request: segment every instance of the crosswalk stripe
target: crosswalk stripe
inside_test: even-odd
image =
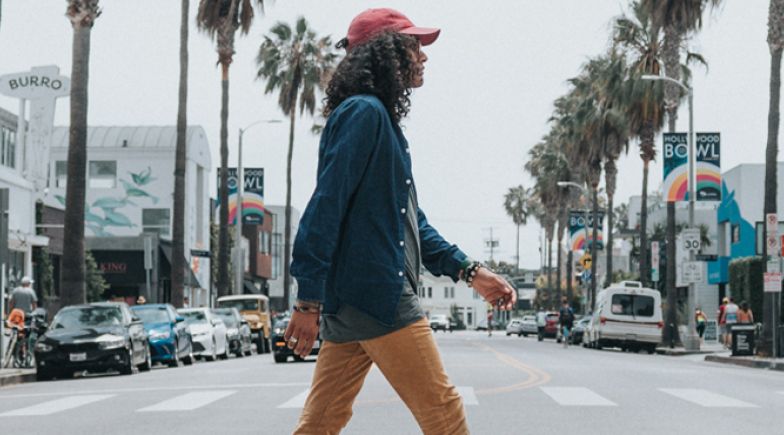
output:
[[[467,386],[457,386],[456,388],[458,392],[462,398],[464,406],[475,406],[479,405],[479,403],[473,387]]]
[[[541,390],[562,406],[617,406],[617,404],[603,397],[587,388],[581,387],[540,387]]]
[[[291,408],[303,408],[306,400],[310,390],[309,388],[303,391],[286,402],[276,407],[280,409]]]
[[[114,395],[75,395],[53,400],[30,406],[10,411],[0,414],[0,417],[23,416],[41,416],[48,415],[67,410],[72,409],[92,403],[114,397]]]
[[[747,408],[758,407],[756,405],[716,393],[701,389],[676,389],[660,388],[659,390],[663,392],[704,407],[714,407],[725,408],[729,407],[738,408]]]
[[[207,405],[211,403],[229,396],[235,394],[237,390],[221,390],[219,391],[202,391],[186,393],[137,410],[137,412],[151,412],[174,411],[190,411]]]

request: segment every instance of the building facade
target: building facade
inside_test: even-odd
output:
[[[285,311],[290,309],[296,297],[297,291],[297,284],[296,279],[291,278],[291,290],[289,294],[289,301],[283,301],[284,294],[283,290],[284,273],[283,268],[286,261],[290,264],[292,258],[284,259],[285,253],[284,239],[285,235],[285,206],[275,205],[265,205],[265,207],[272,215],[271,252],[271,264],[269,284],[269,295],[271,300],[271,304],[274,309],[280,311]],[[296,236],[300,218],[300,211],[292,206],[291,211],[291,236],[290,241],[292,248]]]
[[[463,281],[453,282],[451,278],[446,276],[437,277],[428,272],[420,275],[420,284],[418,290],[419,301],[428,318],[435,314],[444,314],[451,317],[453,306],[456,307],[457,314],[468,329],[474,329],[481,324],[486,324],[488,305],[479,295],[476,291],[471,288]]]

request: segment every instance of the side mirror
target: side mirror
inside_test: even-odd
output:
[[[177,316],[175,319],[176,323],[179,323],[185,321],[185,318],[181,316]]]
[[[218,326],[219,322],[220,322],[219,319],[213,319],[212,318],[211,323],[214,326]]]
[[[141,320],[138,316],[134,315],[132,315],[131,318],[132,323],[140,323],[141,321]]]

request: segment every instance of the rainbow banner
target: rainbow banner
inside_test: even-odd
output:
[[[663,133],[663,146],[664,164],[662,192],[665,201],[670,202],[684,201],[688,199],[688,135],[685,133]]]
[[[244,182],[242,204],[242,208],[243,224],[256,225],[263,224],[265,210],[263,197],[264,185],[264,168],[243,168],[243,174]],[[229,225],[234,225],[236,221],[238,196],[237,173],[237,168],[228,168],[228,210],[229,216],[228,221]],[[216,215],[220,212],[220,205],[219,198],[216,207]],[[220,184],[220,168],[218,168],[218,193]]]
[[[576,210],[570,210],[569,215],[569,221],[570,249],[573,251],[584,251],[590,248],[593,235],[593,213],[590,211]],[[603,239],[603,234],[604,210],[598,211],[598,226],[597,231],[596,246],[599,250],[603,249],[604,244]],[[586,221],[587,219],[588,234],[586,239]]]
[[[695,199],[698,201],[721,201],[721,185],[722,181],[720,159],[720,133],[696,133],[696,187]]]

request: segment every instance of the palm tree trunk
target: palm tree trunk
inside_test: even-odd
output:
[[[663,330],[663,343],[668,344],[673,348],[679,341],[679,335],[677,317],[677,306],[676,269],[675,263],[676,253],[676,248],[675,231],[666,233],[666,256],[667,260],[665,273],[667,296],[666,294],[667,305],[665,313],[665,326]],[[667,201],[667,228],[675,228],[675,203]]]
[[[677,27],[672,25],[665,26],[663,47],[662,52],[665,68],[665,76],[674,80],[680,81],[680,67],[681,69],[680,56],[681,44],[683,35]],[[664,87],[664,96],[665,106],[668,116],[668,124],[669,132],[675,132],[681,88],[677,85],[673,83],[667,82]]]
[[[591,256],[592,260],[591,269],[591,292],[590,296],[591,310],[592,312],[595,305],[595,301],[597,281],[597,277],[596,273],[597,267],[597,249],[598,229],[601,224],[598,218],[598,213],[599,209],[598,204],[598,185],[592,185],[593,207],[593,227],[591,249]]]
[[[553,292],[552,281],[552,258],[553,236],[553,231],[551,230],[548,237],[547,258],[547,283],[549,300],[553,303],[552,296]]]
[[[780,103],[782,46],[771,47],[771,69],[768,126],[768,133],[766,151],[765,189],[764,198],[764,214],[777,213],[777,166],[778,144],[778,134],[780,119],[779,109]],[[760,354],[771,355],[773,347],[773,329],[780,321],[777,300],[780,294],[765,292],[763,302],[763,338],[759,348]],[[773,12],[773,1],[771,7],[771,15]]]
[[[220,206],[219,225],[218,272],[217,292],[219,296],[227,295],[231,293],[231,284],[229,279],[228,224],[228,211],[229,206],[228,201],[228,132],[227,128],[228,118],[229,88],[229,62],[222,62],[222,93],[221,116],[220,143],[220,157],[221,161],[220,174],[219,199]]]
[[[562,284],[561,279],[562,265],[561,267],[562,259],[562,255],[561,242],[562,237],[559,237],[556,244],[557,254],[557,260],[556,271],[557,269],[556,278],[556,288],[557,300],[559,304],[562,297]]]
[[[84,236],[86,158],[89,66],[91,27],[92,23],[88,25],[74,23],[73,28],[72,63],[70,105],[70,119],[64,230],[61,284],[61,306],[85,303],[86,297],[85,274],[85,243]]]
[[[520,262],[520,258],[519,254],[520,250],[520,226],[518,223],[516,230],[516,272],[519,273],[520,267],[519,268]]]
[[[650,160],[644,158],[643,163],[642,196],[641,201],[639,228],[639,237],[640,241],[639,252],[639,264],[640,280],[643,284],[643,286],[648,287],[649,279],[648,239],[647,238],[647,198],[649,167]]]
[[[566,281],[567,285],[566,292],[567,297],[570,302],[570,304],[573,299],[573,282],[572,284],[573,278],[572,274],[573,262],[573,253],[570,246],[567,253],[566,276]]]
[[[189,0],[181,0],[180,57],[179,55],[180,67],[177,124],[177,133],[175,157],[174,182],[174,205],[172,229],[172,258],[171,281],[171,304],[178,308],[183,306],[185,267],[184,236],[185,204],[186,144],[187,135],[187,102],[188,80],[188,26]],[[200,227],[197,231],[201,231]]]
[[[292,179],[291,172],[293,157],[294,136],[296,115],[297,99],[297,95],[294,95],[290,115],[290,121],[289,144],[287,157],[286,192],[285,225],[284,235],[285,239],[284,247],[284,309],[288,309],[290,296],[289,297],[291,279],[290,274],[291,242],[291,193]]]
[[[617,178],[617,168],[615,160],[610,158],[605,163],[605,172],[607,199],[608,199],[607,210],[608,227],[606,245],[605,243],[606,255],[606,269],[605,286],[609,286],[613,280],[613,245],[614,239],[613,235],[614,227],[614,219],[613,212],[614,196]]]

